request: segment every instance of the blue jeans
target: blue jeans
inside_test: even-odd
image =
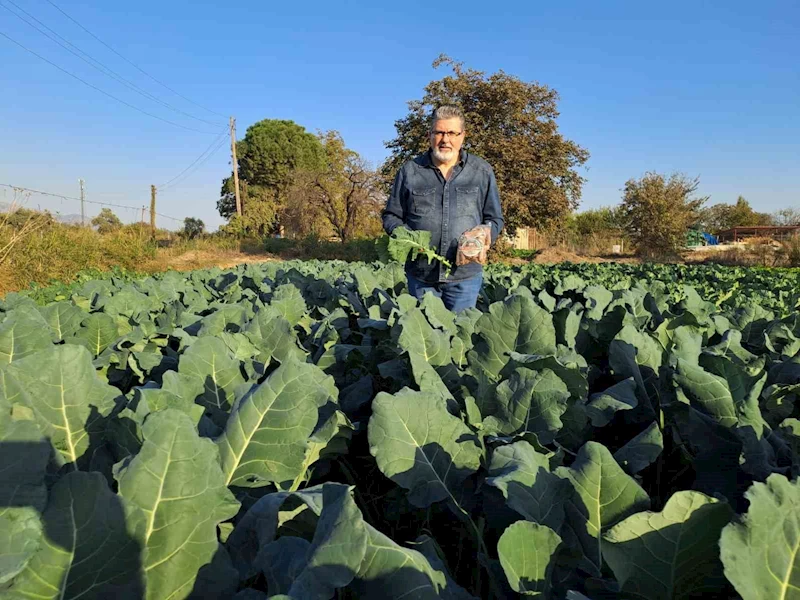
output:
[[[458,313],[469,307],[475,307],[483,283],[483,273],[464,280],[435,283],[428,283],[415,278],[412,274],[407,274],[409,293],[420,300],[426,292],[431,292],[436,296],[442,299],[445,307],[453,312]]]

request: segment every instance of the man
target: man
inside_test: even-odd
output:
[[[464,233],[482,225],[491,226],[491,243],[495,242],[504,225],[495,176],[492,168],[486,161],[462,149],[465,135],[465,120],[461,110],[454,106],[442,106],[433,111],[429,133],[430,148],[426,152],[403,165],[396,175],[391,193],[382,214],[383,228],[389,234],[400,225],[412,230],[426,230],[431,232],[431,246],[453,265],[450,276],[438,260],[430,264],[424,256],[410,258],[405,267],[410,293],[420,299],[428,290],[441,297],[448,310],[457,312],[476,305],[483,279],[483,265],[475,262],[456,266],[459,237]]]

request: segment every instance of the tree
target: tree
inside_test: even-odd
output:
[[[740,226],[753,226],[772,225],[773,221],[771,215],[754,211],[747,200],[742,196],[738,196],[737,201],[731,208],[729,215],[729,219],[728,228]]]
[[[277,228],[291,187],[298,172],[319,169],[323,163],[323,150],[318,138],[291,120],[264,119],[248,127],[244,138],[236,143],[243,217],[240,224],[249,232],[262,234]],[[220,199],[217,204],[218,212],[225,218],[230,218],[237,214],[231,176],[223,180]]]
[[[677,256],[685,244],[687,230],[697,222],[702,205],[706,202],[708,197],[693,197],[699,184],[699,179],[690,180],[681,174],[673,174],[668,179],[659,173],[648,172],[639,180],[629,179],[625,185],[621,211],[623,222],[627,232],[640,254],[649,258],[664,258]]]
[[[335,235],[344,243],[362,234],[377,235],[381,230],[380,212],[383,200],[380,194],[378,176],[360,156],[357,152],[347,148],[340,134],[336,130],[318,134],[324,150],[324,162],[321,170],[309,172],[298,178],[295,193],[305,205],[311,205],[317,209],[308,216],[317,215],[323,217]]]
[[[236,209],[233,177],[231,176],[223,180],[220,200],[216,203],[220,215],[229,220],[229,230],[235,231],[239,234],[247,234],[263,236],[276,229],[279,212],[279,206],[273,194],[264,187],[250,184],[246,181],[240,179],[240,194],[243,212],[242,216],[236,215]]]
[[[787,208],[776,211],[773,216],[773,219],[776,225],[783,226],[791,226],[800,225],[800,210],[792,208]]]
[[[454,74],[428,83],[422,99],[408,102],[409,114],[395,122],[397,136],[385,145],[392,153],[381,169],[386,186],[402,164],[428,148],[429,115],[434,107],[447,103],[459,105],[465,113],[467,133],[464,148],[486,159],[493,167],[498,183],[507,228],[512,235],[518,227],[546,227],[562,219],[578,206],[584,180],[575,169],[588,161],[589,152],[561,135],[556,124],[558,95],[556,91],[538,83],[529,83],[500,71],[485,78],[483,72],[464,68],[461,63],[441,54],[433,63],[434,68],[444,65],[450,66]]]
[[[184,220],[184,227],[182,232],[183,236],[192,239],[202,235],[204,232],[205,226],[203,221],[199,218],[187,217]]]
[[[772,225],[774,221],[771,215],[754,211],[747,200],[740,195],[734,205],[724,204],[715,204],[703,210],[700,216],[700,225],[707,231],[715,233],[735,227],[741,227],[767,225]]]
[[[566,226],[576,234],[581,237],[586,237],[599,234],[618,234],[622,228],[621,219],[622,219],[620,207],[603,207],[596,209],[592,209],[570,215],[566,222]]]
[[[99,214],[91,220],[91,224],[96,227],[98,232],[102,234],[110,233],[119,229],[122,227],[122,221],[108,208],[102,208]]]

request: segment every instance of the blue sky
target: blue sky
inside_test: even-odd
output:
[[[328,2],[280,3],[246,0],[235,3],[141,0],[135,4],[84,0],[52,0],[64,11],[150,74],[184,96],[224,116],[235,115],[240,138],[250,124],[265,118],[292,119],[311,131],[337,129],[348,145],[377,165],[388,155],[383,143],[394,136],[394,121],[405,114],[407,101],[421,96],[424,84],[447,73],[430,65],[441,52],[488,74],[499,70],[553,87],[560,93],[560,131],[590,151],[581,209],[618,203],[625,180],[652,170],[700,177],[700,192],[713,202],[733,202],[740,193],[763,212],[800,204],[800,45],[800,4],[793,0],[770,2],[562,2],[461,3],[420,8],[408,3]],[[141,114],[76,81],[0,36],[0,182],[77,196],[79,178],[86,180],[88,199],[140,207],[149,203],[149,186],[162,184],[179,174],[215,140],[215,134],[193,133]],[[168,92],[104,47],[44,0],[12,1],[95,59],[177,109],[219,124],[211,125],[177,114],[102,75],[0,6],[0,31],[101,89],[162,118],[210,132],[222,132],[227,121]],[[215,210],[221,180],[230,171],[229,147],[225,144],[186,180],[160,193],[158,212],[175,217],[197,216],[213,229],[223,222]],[[74,214],[81,212],[78,203],[31,195],[28,205]],[[124,221],[140,218],[140,211],[118,210]],[[21,12],[7,0],[0,0],[0,5]],[[94,215],[100,207],[88,205],[87,214]],[[178,225],[162,218],[158,225]]]

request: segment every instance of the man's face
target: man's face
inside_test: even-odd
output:
[[[430,136],[430,142],[433,155],[437,160],[446,163],[454,161],[458,156],[463,144],[464,134],[460,119],[456,118],[444,119],[435,121]]]

